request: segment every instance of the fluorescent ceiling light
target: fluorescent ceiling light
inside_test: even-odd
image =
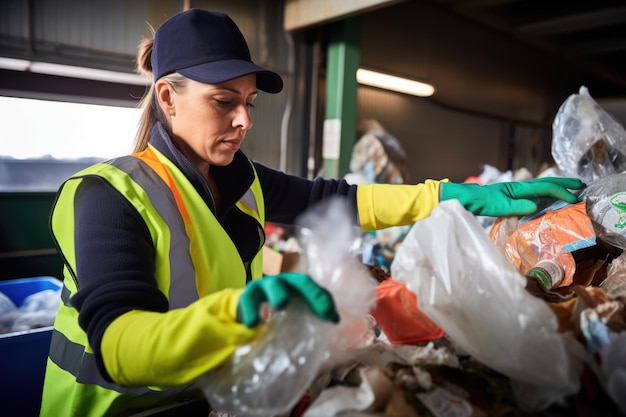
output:
[[[43,74],[100,81],[138,85],[149,85],[151,81],[150,77],[137,74],[128,73],[97,69],[40,62],[0,57],[0,68],[9,70],[26,71]]]
[[[27,70],[31,63],[30,61],[26,60],[8,58],[0,57],[0,69],[14,70],[19,71],[23,71]]]
[[[146,85],[150,83],[149,77],[144,76],[137,74],[126,73],[113,71],[71,66],[41,62],[33,62],[28,69],[32,72],[53,75],[102,81],[141,85]]]
[[[427,97],[433,95],[435,90],[432,85],[417,81],[390,75],[370,70],[359,68],[356,73],[357,81],[358,83],[403,93],[423,97]]]

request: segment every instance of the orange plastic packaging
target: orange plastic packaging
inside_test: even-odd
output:
[[[445,333],[442,329],[429,319],[418,307],[417,297],[405,285],[391,278],[387,278],[377,286],[376,293],[377,302],[371,313],[375,320],[390,342],[394,344],[415,344],[441,338]]]
[[[552,260],[559,264],[564,270],[564,277],[562,281],[557,287],[571,286],[576,268],[576,263],[572,252],[577,250],[595,245],[595,234],[591,221],[586,213],[585,201],[574,204],[561,203],[555,204],[531,216],[520,218],[511,217],[507,218],[498,218],[493,225],[488,236],[503,250],[508,260],[517,267],[520,273],[524,274],[541,260]]]

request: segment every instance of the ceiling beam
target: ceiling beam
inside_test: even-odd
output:
[[[626,37],[619,37],[621,38],[605,39],[593,41],[580,42],[559,48],[568,55],[573,56],[579,56],[603,54],[619,52],[623,52],[626,51]]]
[[[340,1],[334,0],[286,0],[284,15],[284,29],[287,31],[302,29],[326,23],[367,11],[401,2],[406,0],[344,0]]]
[[[489,8],[493,7],[506,5],[520,1],[520,0],[456,0],[439,0],[440,4],[451,6],[457,11],[465,11],[472,10]]]
[[[551,19],[529,24],[521,25],[511,29],[515,34],[527,36],[528,35],[534,36],[541,35],[553,35],[574,32],[591,29],[599,28],[626,22],[626,7],[613,8],[596,11],[592,11]]]

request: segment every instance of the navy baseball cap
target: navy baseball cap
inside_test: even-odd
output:
[[[165,21],[155,32],[151,61],[155,81],[165,75],[176,72],[195,81],[212,84],[219,83],[250,74],[256,74],[257,88],[268,93],[279,93],[283,87],[283,81],[279,74],[261,67],[252,62],[250,52],[245,39],[234,21],[227,14],[194,8],[178,14]]]

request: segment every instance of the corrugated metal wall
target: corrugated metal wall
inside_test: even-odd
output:
[[[1,1],[0,6],[0,44],[3,56],[9,56],[40,61],[123,71],[133,71],[133,60],[139,39],[150,34],[146,21],[152,17],[150,12],[153,5],[158,3],[147,0],[125,1],[118,0],[101,2],[93,1],[61,0],[48,1],[40,0],[28,1]]]
[[[0,0],[0,56],[126,72],[134,72],[136,48],[141,38],[152,36],[150,25],[156,28],[165,20],[188,6],[227,12],[234,19],[248,41],[254,61],[283,75],[286,87],[284,92],[277,95],[261,94],[254,112],[255,127],[249,134],[244,149],[249,156],[277,169],[282,165],[287,171],[300,174],[304,172],[304,161],[301,136],[302,112],[297,101],[287,122],[283,120],[289,96],[295,89],[296,82],[293,67],[294,53],[282,29],[283,1],[251,1],[117,0],[98,1],[86,0],[32,0],[26,1]]]

